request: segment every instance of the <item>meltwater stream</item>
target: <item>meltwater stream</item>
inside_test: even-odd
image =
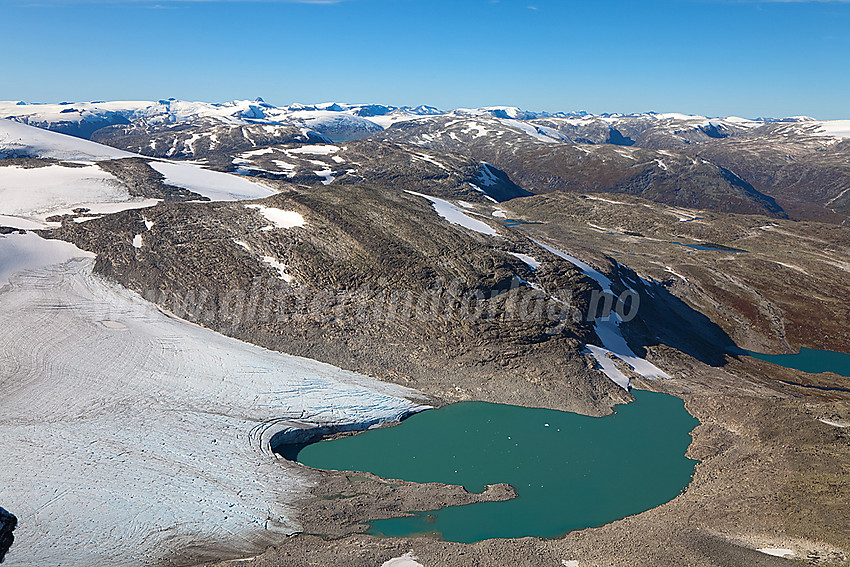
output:
[[[357,435],[308,445],[299,452],[297,460],[314,468],[370,472],[386,478],[462,485],[471,492],[481,492],[488,484],[509,483],[517,490],[518,498],[503,502],[487,502],[418,513],[410,517],[373,521],[369,533],[390,537],[432,534],[448,541],[469,543],[486,539],[532,536],[554,538],[573,530],[602,525],[658,506],[678,496],[691,480],[696,462],[684,456],[691,441],[690,432],[699,422],[686,411],[682,400],[669,395],[635,390],[636,402],[617,407],[613,415],[597,418],[566,412],[478,402],[462,402],[412,416],[398,426],[368,431]]]

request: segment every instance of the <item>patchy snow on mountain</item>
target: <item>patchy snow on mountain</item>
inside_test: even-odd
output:
[[[495,176],[491,170],[492,166],[488,163],[484,162],[477,178],[479,182],[485,186],[490,187],[499,184],[499,179]]]
[[[275,257],[269,256],[262,256],[263,262],[269,265],[273,268],[278,272],[278,277],[288,283],[290,283],[294,280],[293,276],[287,273],[287,266],[279,261]]]
[[[792,557],[795,555],[793,550],[781,548],[760,548],[756,550],[767,555],[778,557]]]
[[[592,279],[606,292],[613,293],[611,289],[611,280],[606,276],[588,264],[566,253],[538,241],[532,241],[551,253],[571,263],[577,267],[588,277]]]
[[[323,169],[314,171],[315,174],[322,179],[321,183],[324,185],[329,185],[335,180],[335,176],[334,171],[328,168]]]
[[[628,390],[631,384],[629,379],[617,366],[612,356],[616,356],[610,350],[594,345],[586,345],[586,352],[592,355],[599,365],[602,372],[612,381],[623,389]]]
[[[423,565],[418,562],[418,558],[411,551],[399,557],[393,558],[383,563],[380,567],[423,567]]]
[[[616,311],[612,310],[609,315],[596,318],[594,325],[596,333],[603,346],[586,345],[588,350],[600,364],[602,371],[613,381],[625,389],[630,388],[630,380],[608,359],[609,355],[616,357],[630,366],[640,375],[649,379],[670,379],[671,376],[648,361],[637,356],[631,349],[623,336],[620,326],[622,319]],[[535,240],[534,242],[546,250],[578,267],[585,275],[598,283],[603,291],[613,295],[611,280],[606,276],[586,263],[559,250]]]
[[[435,159],[432,155],[421,152],[411,152],[411,159],[424,161],[435,165],[444,170],[448,170],[445,165]]]
[[[522,131],[536,140],[549,144],[559,143],[559,142],[563,141],[563,136],[554,132],[553,130],[534,126],[534,125],[519,121],[511,120],[501,120],[505,125]]]
[[[305,110],[288,113],[286,117],[289,121],[319,132],[334,141],[342,141],[365,136],[372,132],[377,132],[383,130],[381,126],[365,118],[343,112],[330,110]]]

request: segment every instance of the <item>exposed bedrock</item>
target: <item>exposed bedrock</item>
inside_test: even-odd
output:
[[[18,518],[0,506],[0,564],[4,561],[6,554],[13,543],[14,540],[13,531],[17,525],[17,519]]]

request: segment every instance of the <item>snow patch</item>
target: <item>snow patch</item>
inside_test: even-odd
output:
[[[287,228],[302,227],[306,224],[302,215],[294,211],[285,211],[281,209],[255,204],[249,204],[246,208],[258,210],[263,216],[277,228]]]
[[[423,565],[418,562],[418,558],[412,554],[414,552],[408,552],[402,556],[388,560],[381,565],[381,567],[423,567]]]
[[[549,129],[535,127],[534,125],[522,122],[512,120],[502,119],[502,123],[515,129],[518,129],[537,140],[549,144],[560,143],[562,136]]]
[[[654,380],[661,379],[671,379],[671,376],[648,361],[637,356],[628,345],[623,336],[619,326],[621,322],[620,316],[613,310],[607,321],[602,317],[596,319],[595,324],[596,333],[605,348],[621,360],[629,365],[640,375],[645,378]]]
[[[677,277],[686,282],[688,282],[688,279],[684,276],[676,272],[669,266],[665,266],[665,270],[670,273]]]
[[[335,175],[332,169],[323,169],[321,170],[315,170],[314,172],[318,177],[322,178],[321,184],[328,185],[332,183],[335,179]]]
[[[612,352],[604,348],[593,345],[586,345],[586,352],[592,355],[600,365],[600,369],[609,379],[622,388],[626,390],[630,389],[630,380],[617,366],[612,357],[616,355]]]
[[[432,156],[428,154],[422,153],[411,153],[411,156],[414,160],[417,159],[431,163],[439,167],[444,170],[449,170],[443,164],[439,162]]]
[[[584,274],[592,279],[605,291],[612,293],[611,286],[611,280],[600,272],[591,267],[590,265],[576,258],[536,240],[532,240],[537,244],[546,250],[561,258],[566,260],[580,269]]]
[[[792,557],[795,555],[793,551],[788,549],[780,548],[761,548],[756,551],[769,555],[777,557]]]
[[[850,423],[848,423],[844,422],[844,423],[826,419],[819,419],[818,421],[831,426],[841,428],[846,428],[850,427]]]
[[[536,270],[541,267],[541,263],[533,257],[522,253],[508,252],[512,255],[523,261],[525,263],[533,270]]]
[[[267,186],[251,181],[239,176],[206,169],[196,165],[184,163],[160,162],[155,161],[148,164],[165,177],[165,183],[190,190],[214,201],[231,201],[264,198],[274,194],[274,190]]]
[[[278,261],[276,258],[269,256],[262,256],[263,261],[271,266],[279,272],[279,278],[287,282],[287,283],[291,283],[294,279],[291,275],[287,273],[287,266]]]
[[[493,166],[485,162],[479,174],[477,179],[485,186],[490,187],[498,184],[499,180],[492,172],[490,168]]]
[[[434,197],[411,191],[406,191],[407,193],[424,198],[431,202],[433,207],[439,216],[451,223],[484,235],[493,236],[499,236],[495,229],[483,222],[469,216],[458,207],[447,201]]]
[[[477,185],[473,183],[468,183],[468,185],[477,191],[483,194],[486,199],[494,203],[498,203],[498,201],[487,193],[486,191]]]
[[[807,275],[808,275],[808,272],[804,269],[800,267],[782,262],[777,261],[773,261],[776,263],[785,267],[801,273]]]
[[[612,204],[623,205],[629,205],[629,203],[604,198],[596,196],[588,195],[584,195],[585,199],[604,202]]]
[[[296,154],[311,154],[328,156],[339,151],[339,147],[334,145],[322,144],[315,144],[287,150],[287,153]]]
[[[241,154],[241,157],[246,158],[256,157],[270,153],[274,153],[275,150],[272,148],[264,148],[256,150],[248,151]]]

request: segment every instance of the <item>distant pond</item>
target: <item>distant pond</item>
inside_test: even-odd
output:
[[[850,378],[850,354],[835,351],[811,349],[803,347],[798,354],[766,354],[740,349],[733,350],[737,354],[743,354],[764,361],[781,366],[810,373],[832,372]]]
[[[356,435],[307,445],[297,455],[298,461],[314,468],[370,472],[385,478],[462,485],[471,492],[482,492],[488,484],[508,483],[516,489],[519,498],[503,502],[486,502],[422,512],[409,517],[374,521],[368,533],[392,538],[428,533],[449,541],[470,543],[486,539],[534,536],[553,539],[573,530],[602,525],[658,506],[678,496],[692,479],[696,462],[684,456],[691,441],[690,431],[700,423],[686,411],[682,400],[673,396],[645,391],[633,391],[637,402],[618,406],[614,415],[598,418],[560,411],[478,402],[463,402],[413,415],[398,426],[367,431]]]

